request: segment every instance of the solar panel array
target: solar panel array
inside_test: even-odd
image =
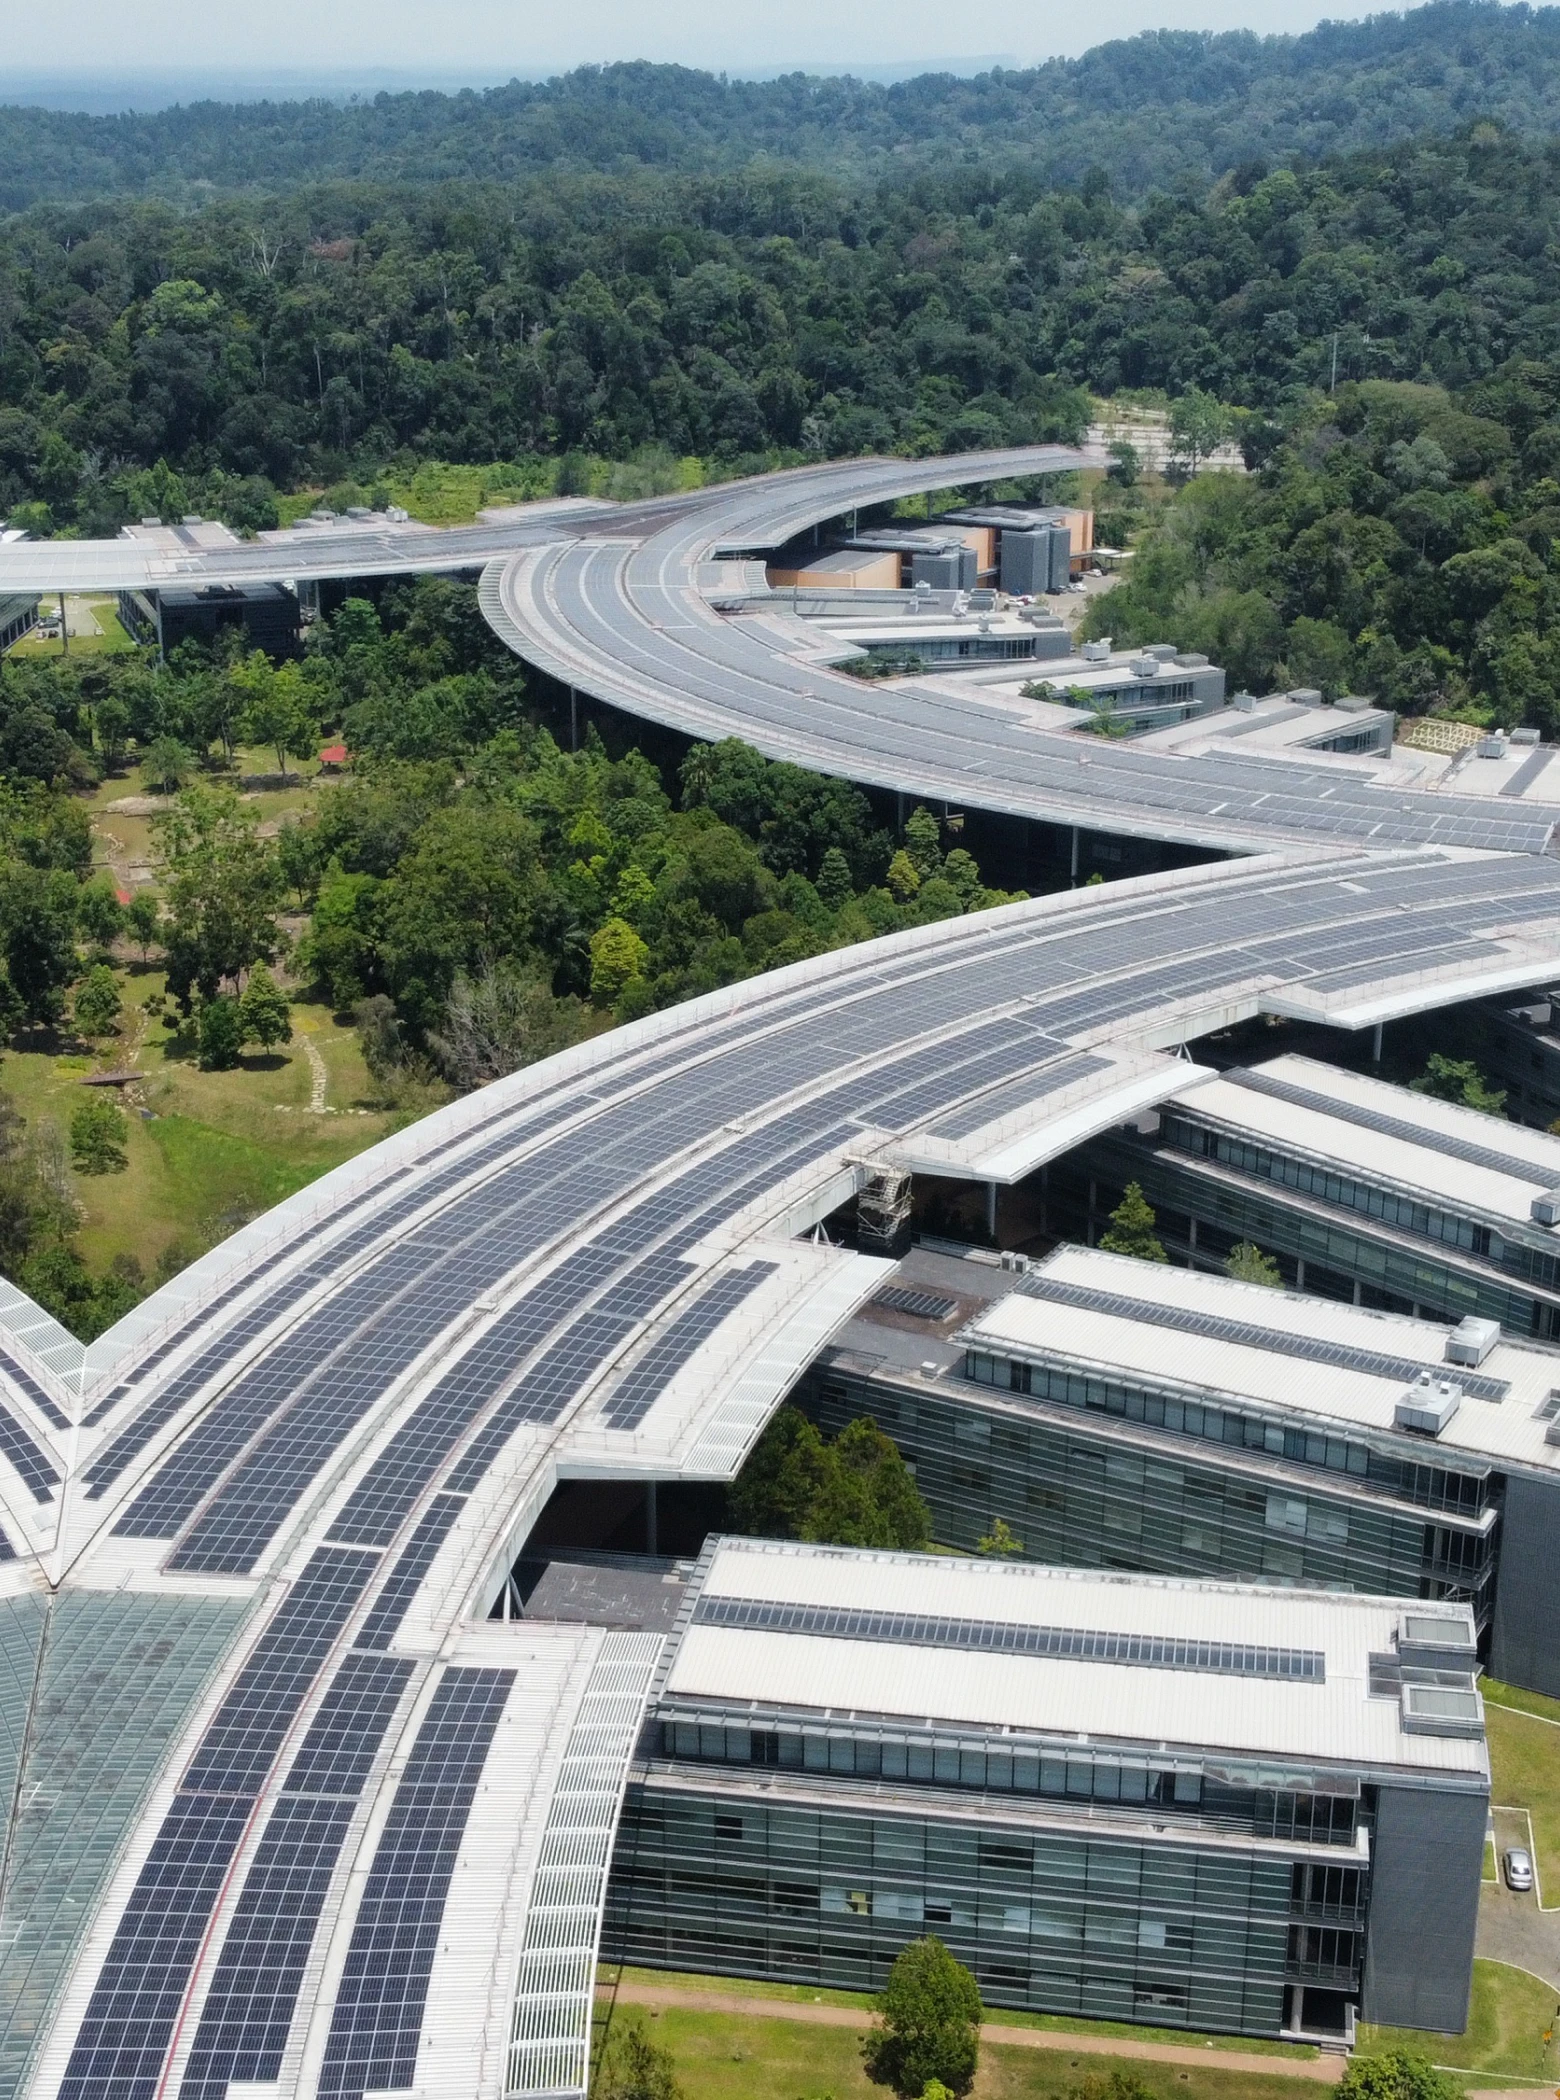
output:
[[[1206,1313],[1156,1304],[1135,1297],[1030,1274],[1017,1286],[1025,1296],[1193,1335],[1406,1384],[1414,1383],[1427,1368],[1423,1361]],[[1499,1403],[1510,1392],[1509,1382],[1458,1368],[1455,1375],[1460,1388],[1472,1397]]]
[[[206,1999],[180,2089],[181,2100],[222,2100],[232,2080],[271,2082],[278,2077],[312,1941],[357,1804],[413,1671],[411,1661],[352,1653],[338,1671],[295,1759],[245,1877]]]
[[[39,1411],[52,1426],[67,1430],[71,1425],[68,1417],[28,1368],[10,1351],[0,1351],[0,1366],[6,1377]]]
[[[379,1556],[322,1546],[290,1589],[208,1726],[129,1896],[82,2020],[60,2088],[60,2100],[155,2100],[165,2055],[194,1964],[227,1874],[278,1750],[329,1652],[372,1575]]]
[[[1423,1123],[1397,1117],[1257,1071],[1237,1068],[1223,1075],[1230,1083],[1271,1098],[1314,1111],[1352,1127],[1367,1129],[1536,1186],[1546,1186],[1546,1169],[1536,1161],[1442,1132]]]
[[[677,1318],[614,1388],[602,1410],[602,1420],[610,1429],[635,1429],[672,1380],[732,1312],[779,1266],[771,1262],[759,1262],[722,1276]]]
[[[1319,1683],[1325,1680],[1325,1655],[1319,1651],[1248,1644],[1192,1640],[1113,1630],[1066,1628],[710,1595],[705,1593],[695,1605],[692,1623],[825,1638],[901,1644],[953,1650],[1150,1667],[1197,1673]]]
[[[1037,1067],[1032,1074],[993,1089],[930,1126],[933,1135],[955,1142],[1011,1113],[1026,1109],[1059,1091],[1112,1067],[1107,1059],[1081,1054]]]
[[[920,1319],[939,1322],[946,1319],[958,1309],[959,1301],[955,1298],[928,1291],[901,1286],[890,1286],[878,1291],[871,1301],[873,1305]]]
[[[361,2100],[365,2092],[413,2086],[422,2021],[443,1912],[460,1845],[485,1762],[517,1673],[510,1670],[455,1667],[444,1670],[399,1784],[363,1891],[336,1999],[317,2090],[320,2095]]]

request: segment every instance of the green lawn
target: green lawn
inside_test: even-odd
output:
[[[886,2089],[869,2081],[862,2067],[858,2033],[850,2028],[814,2026],[802,2022],[668,2008],[646,2016],[653,2037],[672,2052],[687,2100],[887,2100]],[[1065,2051],[984,2045],[974,2100],[1060,2100],[1086,2080],[1103,2079],[1114,2068],[1130,2069],[1159,2100],[1297,2100],[1309,2089],[1282,2075],[1264,2076],[1092,2055],[1072,2059]]]
[[[103,1045],[99,1056],[73,1054],[68,1044],[6,1050],[0,1060],[0,1084],[30,1123],[50,1123],[65,1140],[73,1110],[87,1097],[80,1080],[92,1069],[128,1065],[141,1074],[133,1095],[152,1115],[129,1114],[126,1169],[89,1178],[71,1172],[72,1191],[82,1206],[81,1252],[96,1270],[120,1255],[135,1255],[149,1279],[164,1251],[176,1242],[191,1255],[388,1133],[400,1121],[376,1106],[354,1031],[317,1004],[293,1006],[294,1040],[276,1054],[247,1057],[236,1071],[201,1072],[184,1038],[161,1022],[147,1023],[141,1002],[162,992],[161,972],[134,968],[120,973],[126,1009],[121,1036]],[[328,1116],[309,1113],[314,1070],[303,1044],[310,1037],[326,1067]]]
[[[1085,2036],[1133,2040],[1310,2059],[1317,2055],[1315,2048],[1229,2035],[1207,2035],[1199,2032],[988,2008],[985,2017],[990,2022]],[[629,1967],[621,1969],[603,1962],[597,1976],[604,1987],[619,1978],[652,1988],[717,1993],[723,1996],[817,2003],[856,2008],[869,2015],[873,2004],[870,1994],[725,1976]]]
[[[1560,1724],[1560,1702],[1487,1680],[1482,1684],[1486,1707],[1486,1730],[1492,1766],[1492,1798],[1495,1806],[1524,1807],[1531,1813],[1542,1890],[1547,1904],[1560,1903]]]
[[[1484,1960],[1476,1961],[1469,2025],[1465,2034],[1459,2037],[1367,2026],[1359,2029],[1359,2054],[1377,2054],[1394,2047],[1408,2046],[1442,2066],[1479,2075],[1548,2082],[1560,2072],[1560,2054],[1552,2044],[1547,2051],[1541,2038],[1555,2010],[1555,1994],[1547,1984],[1521,1970]]]

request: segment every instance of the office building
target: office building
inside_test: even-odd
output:
[[[1455,2032],[1465,2021],[1489,1796],[1467,1610],[1056,1569],[725,1539],[708,1548],[653,1695],[614,1859],[605,1951],[640,1964],[860,1989],[878,1988],[905,1943],[933,1932],[972,1968],[991,2005],[1263,2036],[1352,2036],[1354,2017]]]

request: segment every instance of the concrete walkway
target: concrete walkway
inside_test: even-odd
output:
[[[1325,2055],[1312,2059],[1197,2046],[1181,2046],[988,2022],[981,2027],[981,2042],[994,2046],[1039,2049],[1084,2056],[1136,2059],[1265,2076],[1285,2076],[1334,2085],[1342,2075],[1346,2060],[1340,2055]],[[738,2017],[783,2019],[867,2031],[872,2016],[863,2009],[790,1999],[770,1999],[708,1991],[670,1988],[636,1982],[598,1986],[598,1997],[651,2008],[711,2012]]]

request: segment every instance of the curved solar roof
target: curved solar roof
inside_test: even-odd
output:
[[[866,1183],[932,1160],[938,1171],[1004,1179],[1185,1084],[1183,1043],[1256,1012],[1306,1013],[1346,1028],[1546,977],[1560,964],[1560,867],[1530,814],[1505,838],[1440,840],[1458,805],[1429,796],[1420,826],[1309,831],[1286,803],[1260,854],[947,922],[795,966],[611,1033],[453,1104],[259,1218],[85,1349],[7,1286],[0,1303],[0,1753],[12,1806],[0,1902],[0,2093],[141,2100],[266,2084],[289,2094],[580,2092],[596,1940],[617,1800],[662,1642],[653,1632],[489,1618],[513,1554],[562,1477],[729,1478],[786,1386],[885,1274],[883,1262],[813,1242],[807,1229]],[[485,589],[501,620],[544,573],[574,578],[568,616],[590,626],[602,683],[626,605],[619,703],[668,720],[678,671],[707,728],[743,709],[759,638],[695,603],[710,552],[782,538],[815,507],[966,472],[939,462],[836,469],[720,493],[701,519],[601,549],[529,554]],[[945,778],[961,732],[951,722],[903,758]],[[809,761],[891,778],[900,758],[834,747]],[[1031,787],[992,764],[991,804],[1022,807]]]

